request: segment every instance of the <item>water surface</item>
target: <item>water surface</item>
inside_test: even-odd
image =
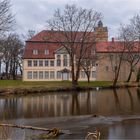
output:
[[[21,124],[26,125],[30,125],[44,127],[53,127],[57,126],[65,129],[65,125],[54,123],[54,125],[45,122],[50,119],[53,121],[58,118],[65,117],[93,115],[104,116],[117,116],[136,115],[140,116],[140,90],[136,88],[131,88],[127,89],[108,90],[110,89],[102,90],[92,90],[88,91],[80,92],[49,93],[41,95],[37,95],[21,97],[7,98],[0,98],[0,120],[1,122]],[[102,138],[115,139],[140,138],[139,132],[140,130],[140,121],[138,118],[137,120],[121,122],[110,125],[102,125],[98,126],[102,132]],[[25,130],[6,128],[0,131],[0,139],[7,139],[9,138],[14,139],[18,139],[22,135],[24,139],[30,138],[31,135],[36,134],[40,132]],[[77,135],[73,135],[75,139],[83,138],[90,129],[94,130],[95,127],[92,123],[92,126],[89,126],[90,122],[87,126],[82,127],[79,122],[77,129],[74,125],[68,128],[72,130],[75,128],[79,133],[82,132],[82,134]],[[78,131],[80,128],[84,128],[80,132]],[[130,131],[132,132],[132,136],[130,136]],[[72,138],[69,135],[68,138]]]

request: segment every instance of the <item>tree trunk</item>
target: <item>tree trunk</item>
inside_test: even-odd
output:
[[[116,74],[115,77],[113,84],[113,87],[117,87],[116,86],[118,80],[120,69],[121,67],[123,54],[122,53],[119,61],[119,65],[116,71],[118,72]]]
[[[1,57],[0,59],[0,77],[1,75]]]
[[[7,62],[5,63],[6,67],[5,65],[5,71],[6,79],[9,79],[8,68],[9,70],[9,62]]]
[[[131,67],[128,77],[128,78],[126,82],[129,82],[131,78],[133,70]]]
[[[75,89],[77,88],[78,84],[77,78],[75,76],[75,68],[73,60],[72,62],[72,68],[71,72],[72,76],[72,88]]]
[[[78,81],[75,79],[73,80],[72,81],[72,88],[75,89],[76,89],[78,85]]]
[[[90,75],[87,76],[88,82],[89,84],[90,82]]]

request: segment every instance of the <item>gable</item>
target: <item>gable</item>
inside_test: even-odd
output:
[[[68,53],[65,47],[61,46],[63,47],[61,47],[54,52],[57,54],[68,54]]]

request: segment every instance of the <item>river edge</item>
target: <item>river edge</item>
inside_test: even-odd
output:
[[[56,139],[85,139],[85,138],[89,131],[90,132],[95,132],[96,128],[97,129],[100,131],[101,135],[100,139],[109,139],[110,135],[109,133],[113,133],[110,131],[110,128],[114,130],[117,125],[125,122],[125,124],[129,122],[136,124],[136,120],[140,125],[140,115],[127,115],[109,116],[91,115],[84,115],[82,116],[71,116],[65,117],[43,118],[38,120],[37,118],[31,119],[20,119],[16,121],[17,120],[10,120],[7,122],[11,123],[15,122],[14,123],[19,122],[23,124],[24,125],[28,125],[40,127],[49,128],[51,129],[56,128],[58,129],[67,131],[69,133],[58,136]],[[128,133],[126,137],[124,135],[117,135],[111,138],[111,139],[114,138],[124,139],[129,138],[135,138],[139,139],[140,138],[140,134],[139,134],[136,136],[132,131],[131,136],[128,137]],[[37,136],[40,134],[44,134],[44,132],[42,131],[31,131],[33,130],[27,132],[30,132],[26,135],[28,138],[33,136]],[[130,124],[131,131],[134,126],[131,124],[131,126]],[[18,130],[23,131],[22,129],[17,128]],[[139,132],[140,128],[140,126],[137,131]],[[121,132],[119,131],[119,133],[123,133]],[[131,127],[132,125],[132,129]]]
[[[21,96],[25,95],[29,95],[35,93],[35,94],[39,93],[37,94],[44,93],[59,92],[66,92],[70,91],[70,92],[74,91],[78,91],[93,90],[108,89],[126,88],[135,87],[140,87],[140,85],[137,83],[130,84],[126,83],[126,85],[124,82],[123,84],[119,84],[116,86],[115,87],[111,85],[112,86],[95,86],[91,87],[90,85],[90,87],[78,86],[77,88],[67,87],[53,87],[49,88],[41,86],[42,87],[37,87],[25,88],[19,87],[21,88],[17,87],[4,88],[0,88],[0,96],[4,96],[17,95],[21,95]]]

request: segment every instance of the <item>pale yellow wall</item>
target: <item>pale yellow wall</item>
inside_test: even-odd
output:
[[[96,63],[98,63],[98,67],[96,68],[97,74],[97,80],[100,81],[112,81],[114,78],[114,71],[113,73],[111,62],[108,56],[109,56],[108,53],[102,53],[97,55],[100,55],[101,59]],[[127,80],[130,68],[129,64],[126,62],[122,62],[120,71],[118,81],[125,81]],[[131,81],[135,81],[136,80],[136,76],[137,70],[140,65],[140,64],[138,64],[136,70],[135,68],[135,72],[133,72],[132,76]],[[115,63],[117,63],[117,61],[113,61],[113,66],[115,66]],[[109,68],[108,71],[106,71],[106,66],[110,67]],[[119,64],[116,64],[117,65]]]
[[[37,59],[24,59],[23,62],[23,81],[60,81],[63,79],[61,78],[57,79],[57,71],[60,71],[64,69],[64,68],[68,68],[66,69],[71,70],[71,68],[69,62],[69,57],[67,54],[68,62],[68,66],[63,66],[63,54],[61,54],[61,66],[57,66],[56,64],[56,60],[58,59],[48,59],[46,60],[52,61],[50,60],[54,60],[54,66],[43,66],[42,67],[38,66],[34,67],[35,66],[29,67],[28,66],[28,60],[32,60],[32,66],[33,64],[33,60],[37,60]],[[55,78],[51,79],[50,78],[48,79],[44,79],[46,78],[41,79],[37,78],[39,79],[35,79],[31,78],[33,79],[28,79],[27,77],[27,73],[28,71],[32,71],[32,72],[36,71],[40,72],[38,71],[43,71],[43,73],[46,71],[54,71],[55,73]],[[85,78],[81,78],[81,77],[80,75],[79,81],[86,81],[87,79],[85,75]],[[97,78],[92,78],[91,76],[90,80],[95,81],[96,79]],[[43,65],[44,65],[44,62],[46,59],[38,59],[38,62],[39,60],[43,60]],[[92,71],[96,71],[95,66],[94,68],[93,66]],[[57,56],[55,53],[55,58],[57,58]],[[69,80],[71,80],[71,77],[69,77]],[[39,75],[38,76],[39,78]]]
[[[23,81],[60,81],[63,79],[61,78],[57,79],[57,71],[60,71],[66,68],[70,70],[71,70],[71,66],[70,68],[69,63],[67,67],[64,67],[62,63],[63,63],[63,55],[62,53],[61,60],[61,67],[56,66],[56,59],[55,60],[54,58],[55,64],[55,66],[51,67],[52,66],[44,67],[46,66],[40,67],[28,67],[27,64],[28,59],[24,59],[23,64]],[[91,72],[92,71],[97,71],[96,72],[96,77],[92,78],[92,72],[91,73],[91,75],[90,80],[93,81],[97,80],[98,81],[112,81],[114,78],[114,72],[112,70],[112,66],[109,58],[107,53],[100,53],[102,54],[97,54],[101,56],[99,61],[95,62],[97,63],[97,66],[92,68]],[[44,79],[27,79],[27,72],[29,71],[33,71],[31,72],[38,71],[44,71],[42,72],[49,71],[54,71],[55,73],[55,78],[51,79],[50,78],[48,79],[42,78]],[[127,80],[130,67],[129,66],[126,62],[123,62],[121,66],[121,68],[118,81],[125,81]],[[132,75],[131,81],[135,81],[136,80],[136,76],[137,70],[135,70]],[[87,78],[85,74],[85,78],[82,78],[81,75],[81,71],[80,73],[79,81],[87,81]],[[113,66],[115,66],[116,61],[115,60]],[[108,71],[106,70],[106,66],[108,66]],[[137,69],[140,65],[140,63],[137,67]],[[69,77],[69,80],[71,80],[71,77]],[[45,59],[41,59],[44,61],[45,61]],[[56,55],[55,54],[55,59],[56,57]],[[82,71],[84,70],[80,70]]]

